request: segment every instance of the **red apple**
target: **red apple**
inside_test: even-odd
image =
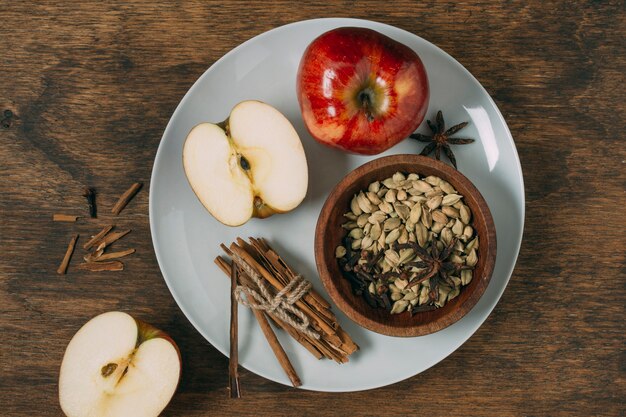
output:
[[[429,97],[429,86],[425,69],[418,55],[408,47],[374,30],[354,27],[343,27],[326,32],[314,40],[305,51],[300,63],[297,78],[297,94],[304,122],[311,135],[321,143],[350,152],[371,155],[380,153],[401,141],[417,129],[426,114]]]

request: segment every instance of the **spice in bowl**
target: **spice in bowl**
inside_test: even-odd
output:
[[[469,284],[472,279],[472,270],[477,263],[479,242],[472,225],[472,214],[468,206],[463,203],[463,198],[450,183],[436,176],[421,178],[416,173],[404,174],[398,171],[392,177],[371,183],[366,190],[361,191],[352,198],[349,211],[343,215],[348,221],[342,225],[346,232],[342,244],[336,248],[335,254],[344,277],[349,280],[355,294],[362,295],[371,307],[383,307],[392,314],[399,314],[407,311],[411,314],[443,307],[446,303],[459,295],[463,287]]]

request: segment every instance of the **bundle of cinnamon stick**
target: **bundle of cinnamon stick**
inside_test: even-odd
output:
[[[330,304],[317,292],[312,288],[294,304],[309,320],[311,330],[318,334],[320,338],[312,337],[309,332],[303,332],[277,317],[275,313],[253,309],[258,320],[261,314],[263,320],[266,315],[279,327],[283,329],[318,359],[328,358],[340,363],[348,363],[348,356],[359,348],[341,327],[330,308]],[[238,237],[237,242],[233,243],[228,247],[220,245],[231,261],[218,256],[215,261],[225,274],[230,277],[233,262],[238,264],[238,281],[240,285],[247,286],[254,289],[256,285],[251,278],[243,271],[250,266],[265,282],[274,294],[282,290],[298,276],[269,245],[264,239],[249,238],[249,243]],[[259,321],[266,336],[275,353],[277,340],[273,341],[265,332],[263,324]],[[276,355],[288,375],[290,364],[283,363],[279,354]],[[253,305],[255,300],[247,300]],[[242,269],[241,261],[246,264]],[[294,378],[290,375],[293,383]]]

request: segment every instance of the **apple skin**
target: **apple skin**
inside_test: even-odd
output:
[[[352,153],[371,155],[380,153],[400,142],[417,129],[426,114],[429,98],[429,84],[424,66],[418,55],[408,47],[374,30],[354,27],[342,27],[322,34],[312,42],[304,52],[297,74],[297,95],[304,122],[310,134],[320,143]]]
[[[177,352],[181,369],[181,372],[178,379],[177,388],[180,383],[180,380],[182,376],[182,358],[179,347],[172,337],[168,333],[153,326],[152,325],[141,320],[133,317],[137,325],[138,329],[138,337],[137,346],[141,345],[144,342],[154,338],[161,338],[167,340],[174,348]]]

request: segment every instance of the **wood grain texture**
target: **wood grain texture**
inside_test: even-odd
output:
[[[339,309],[359,325],[381,334],[403,337],[428,335],[445,328],[459,320],[473,308],[486,289],[491,278],[497,253],[496,230],[489,208],[483,197],[473,184],[461,173],[451,166],[432,158],[419,155],[391,155],[362,165],[344,177],[330,193],[320,213],[316,227],[314,248],[317,270],[326,290]],[[371,183],[389,178],[397,172],[416,173],[422,178],[433,175],[450,183],[463,197],[463,201],[470,209],[472,213],[471,225],[479,238],[478,262],[473,270],[473,278],[470,284],[462,288],[460,295],[441,308],[412,315],[407,312],[392,315],[384,308],[371,308],[362,295],[355,295],[350,282],[343,275],[335,255],[335,248],[340,245],[347,232],[341,226],[346,220],[343,214],[350,210],[350,202],[354,196],[368,187]]]
[[[0,249],[0,402],[3,416],[60,416],[57,395],[58,368],[69,337],[90,317],[108,310],[124,310],[170,333],[180,346],[184,364],[180,389],[164,416],[236,415],[399,416],[425,412],[432,416],[624,416],[625,373],[626,219],[625,119],[626,21],[623,2],[518,1],[461,3],[429,1],[247,2],[242,1],[164,2],[131,0],[123,2],[0,2],[0,28]],[[473,73],[497,102],[515,138],[524,171],[527,197],[525,236],[516,269],[501,302],[476,334],[454,354],[428,371],[395,385],[363,393],[333,394],[306,392],[279,385],[242,370],[245,397],[236,402],[227,399],[227,359],[200,336],[181,313],[164,284],[152,250],[148,221],[148,187],[152,163],[162,132],[181,97],[204,70],[236,45],[273,27],[307,18],[347,16],[383,21],[415,33],[443,48]],[[86,273],[70,268],[64,277],[55,273],[73,233],[89,236],[111,222],[134,231],[115,245],[137,248],[121,272]],[[109,215],[116,198],[134,182],[147,184],[117,219]],[[99,220],[88,219],[83,187],[94,186],[98,192]],[[53,223],[50,215],[61,212],[83,216],[75,223]]]

